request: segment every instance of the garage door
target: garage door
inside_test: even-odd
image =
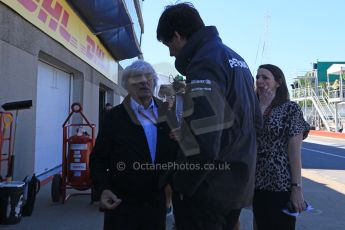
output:
[[[62,125],[67,116],[68,116],[70,103],[70,75],[58,69],[44,63],[40,62],[38,68],[37,95],[36,125],[35,158],[35,174],[41,174],[61,164],[62,160]]]

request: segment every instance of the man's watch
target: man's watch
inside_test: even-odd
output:
[[[302,184],[300,183],[291,183],[291,187],[293,187],[302,188]]]

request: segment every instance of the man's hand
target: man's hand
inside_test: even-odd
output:
[[[169,134],[169,137],[174,140],[176,141],[180,141],[181,139],[181,128],[174,128],[176,129],[172,129]]]
[[[120,199],[113,193],[109,190],[104,190],[101,195],[100,202],[101,207],[109,210],[114,209],[120,204],[122,200]]]

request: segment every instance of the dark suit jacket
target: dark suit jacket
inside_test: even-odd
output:
[[[105,189],[109,189],[122,200],[123,203],[133,203],[149,201],[162,194],[164,188],[159,188],[158,184],[159,178],[162,174],[164,170],[146,170],[140,169],[136,170],[134,167],[151,163],[151,158],[144,130],[140,124],[130,106],[130,99],[127,95],[123,103],[113,108],[106,116],[103,125],[99,131],[95,146],[90,156],[90,167],[92,180],[96,189],[100,193]],[[175,160],[176,143],[168,137],[170,130],[164,117],[168,113],[167,106],[157,99],[154,100],[158,108],[159,121],[157,125],[157,143],[155,164],[160,164]],[[125,166],[124,170],[118,168],[121,166]]]

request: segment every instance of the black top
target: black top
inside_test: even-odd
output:
[[[151,162],[151,158],[149,149],[144,130],[130,106],[129,101],[130,97],[126,97],[123,103],[111,109],[107,114],[104,121],[104,125],[100,128],[93,151],[90,156],[90,167],[92,180],[98,192],[108,189],[112,190],[116,195],[124,201],[135,202],[148,200],[152,199],[164,190],[158,186],[159,178],[164,170],[155,170],[150,166]],[[170,129],[165,121],[164,115],[167,113],[167,107],[157,99],[154,100],[158,108],[158,117],[161,122],[157,123],[157,140],[155,165],[171,162],[175,159],[176,143],[169,138]],[[152,168],[138,168],[139,166],[146,167],[145,165]]]
[[[210,194],[214,194],[215,199],[222,200],[222,203],[232,208],[240,208],[250,203],[254,186],[254,180],[256,156],[256,130],[260,130],[262,125],[262,118],[257,98],[254,92],[254,80],[246,63],[237,53],[223,44],[218,34],[216,27],[210,26],[202,29],[190,37],[186,44],[176,58],[175,65],[178,71],[186,77],[187,86],[184,104],[184,123],[182,123],[182,133],[181,150],[179,157],[181,161],[206,162],[223,161],[230,162],[232,166],[231,170],[225,171],[210,170],[206,175],[197,171],[179,172],[180,176],[175,176],[175,189],[187,194],[191,193],[206,180],[204,183],[209,183]]]

